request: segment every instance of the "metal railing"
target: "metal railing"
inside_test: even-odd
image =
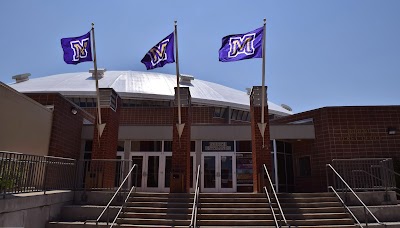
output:
[[[354,214],[345,203],[337,192],[332,186],[328,186],[328,189],[331,189],[334,193],[336,196],[340,201],[343,206],[353,218],[357,223],[359,227],[363,227],[357,218]]]
[[[133,190],[137,188],[134,186],[132,186],[123,204],[120,208],[111,224],[110,228],[113,227],[121,212],[122,211],[124,215],[125,211],[127,201],[130,199],[130,196]]]
[[[398,186],[396,182],[396,175],[399,180],[400,180],[400,173],[399,173],[395,171],[394,171],[393,167],[388,167],[387,162],[386,164],[386,160],[383,160],[380,165],[381,168],[387,171],[393,175],[394,177],[395,186],[392,189],[393,191],[394,189],[399,200],[400,196],[400,188],[396,187]]]
[[[75,180],[74,178],[76,170],[75,168],[76,160],[72,159],[49,156],[45,156],[31,155],[6,151],[0,151],[0,189],[3,199],[10,194],[32,192],[39,192],[43,191],[45,193],[49,190],[62,190],[67,189],[69,190],[74,188]]]
[[[377,191],[386,190],[394,188],[396,185],[394,177],[389,170],[393,170],[393,164],[392,159],[382,158],[361,158],[357,159],[332,159],[332,165],[336,170],[347,182],[351,184],[352,188],[357,191]],[[338,190],[342,188],[346,188],[342,182],[338,181],[339,182],[333,182],[334,186],[333,187]]]
[[[376,222],[381,225],[386,226],[385,224],[379,221],[376,217],[365,204],[358,196],[354,191],[343,178],[335,169],[331,164],[326,164],[327,170],[327,184],[328,192],[330,189],[335,190],[335,188],[334,187],[329,185],[329,177],[328,173],[329,169],[328,168],[333,171],[333,177],[335,178],[334,183],[335,183],[340,180],[343,184],[346,187],[341,189],[343,194],[344,193],[347,194],[348,190],[352,193],[361,204],[363,206],[364,210],[365,221],[367,228],[368,226],[368,212]]]
[[[265,192],[267,196],[268,201],[270,208],[271,211],[274,219],[275,225],[276,227],[280,227],[280,225],[278,223],[274,209],[272,205],[271,197],[270,196],[268,192],[268,188],[267,190],[266,186],[263,187]]]
[[[263,164],[264,171],[266,174],[267,175],[270,186],[269,186],[272,190],[273,195],[275,198],[277,205],[279,209],[280,215],[280,220],[278,225],[278,223],[275,214],[273,207],[272,209],[272,204],[270,203],[271,208],[274,218],[276,226],[277,227],[281,227],[282,225],[282,219],[286,226],[287,226],[290,228],[290,226],[287,221],[284,214],[278,198],[271,179],[266,166],[267,165]],[[266,191],[267,196],[270,202],[270,198],[268,192],[268,190],[265,185],[264,188],[265,192]]]
[[[200,190],[199,183],[200,169],[200,165],[198,165],[197,172],[196,181],[194,197],[193,201],[192,210],[191,222],[189,226],[191,228],[197,228],[197,219],[198,205],[198,201]]]
[[[111,204],[119,193],[123,186],[130,176],[132,172],[137,166],[136,164],[133,164],[132,168],[131,168],[126,176],[118,188],[115,192],[112,197],[109,201],[106,206],[95,221],[95,222],[97,226],[99,222],[102,218],[105,212],[106,213],[107,211],[107,218],[106,223],[108,227],[109,223],[109,209]],[[87,220],[86,219],[85,224],[88,222],[94,222],[91,220]],[[131,190],[133,189],[132,187]]]

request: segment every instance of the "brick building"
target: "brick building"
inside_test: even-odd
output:
[[[178,109],[175,96],[176,76],[157,73],[126,71],[108,71],[99,81],[101,99],[100,103],[102,120],[106,125],[103,135],[99,137],[94,125],[96,113],[96,95],[94,77],[89,73],[71,73],[32,79],[9,85],[14,89],[27,95],[43,105],[55,104],[59,111],[55,112],[49,152],[58,156],[85,159],[124,159],[131,160],[139,166],[138,178],[128,181],[143,191],[178,192],[193,189],[197,165],[201,166],[201,192],[245,192],[260,191],[262,174],[261,165],[266,164],[280,191],[318,191],[325,190],[325,164],[336,158],[385,157],[400,158],[400,135],[396,132],[400,127],[400,106],[348,107],[332,107],[319,109],[297,114],[293,114],[288,106],[281,106],[268,101],[265,116],[267,128],[263,139],[257,127],[261,112],[260,102],[255,102],[261,95],[256,86],[248,93],[188,76],[181,76],[180,81],[181,91],[183,134],[179,137],[176,125]],[[64,113],[70,112],[71,107],[77,107],[80,116],[77,120]],[[108,180],[112,185],[115,166],[109,166]]]

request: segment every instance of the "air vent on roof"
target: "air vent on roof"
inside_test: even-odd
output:
[[[252,88],[246,88],[247,94],[248,95],[252,94],[251,93]]]
[[[190,75],[180,74],[180,84],[191,84],[191,81],[194,80],[194,77]]]
[[[11,78],[16,80],[16,83],[18,83],[29,80],[29,76],[32,74],[29,73],[24,73],[26,74],[21,74],[13,76],[13,77]]]
[[[292,111],[292,108],[289,106],[285,104],[281,104],[281,107],[289,111]]]
[[[98,67],[97,72],[98,79],[100,79],[104,77],[104,72],[105,74],[106,70],[105,68],[99,68]],[[93,78],[95,78],[94,69],[90,69],[89,72],[90,73],[91,73]]]

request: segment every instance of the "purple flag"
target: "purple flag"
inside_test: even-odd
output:
[[[224,62],[238,61],[241,60],[255,58],[262,58],[262,53],[263,31],[263,26],[253,31],[243,34],[239,34],[229,35],[222,38],[222,46],[219,51],[219,61]]]
[[[169,35],[161,41],[148,51],[141,61],[146,66],[147,70],[153,69],[155,68],[162,67],[166,64],[169,63],[173,63],[175,62],[174,55],[174,33],[172,33]]]
[[[63,49],[64,55],[64,61],[68,64],[77,64],[82,62],[91,61],[92,61],[91,45],[90,36],[90,32],[88,32],[88,33],[82,36],[77,37],[63,38],[61,40],[61,44]]]

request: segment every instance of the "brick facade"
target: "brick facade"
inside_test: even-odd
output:
[[[331,163],[332,159],[365,158],[389,158],[400,159],[400,106],[361,106],[359,107],[327,107],[309,111],[278,119],[271,121],[271,124],[282,124],[305,119],[312,118],[315,130],[315,140],[305,140],[293,142],[293,159],[294,166],[296,191],[302,192],[307,191],[322,191],[326,190],[326,164]],[[310,156],[311,168],[311,176],[303,177],[299,175],[299,167],[298,159],[305,156]],[[395,135],[388,135],[388,128],[394,128],[398,130]]]
[[[93,122],[94,120],[93,116],[85,112],[73,103],[58,93],[28,93],[27,96],[43,105],[52,105],[54,106],[51,136],[48,155],[67,158],[80,159],[81,143],[81,137],[83,118]],[[78,111],[76,115],[72,114],[71,109],[74,108]]]
[[[265,163],[270,173],[272,170],[271,164],[272,164],[270,153],[271,155],[270,140],[269,122],[268,113],[268,108],[267,101],[264,107],[264,121],[266,124],[266,128],[264,134],[264,141],[258,126],[258,123],[261,123],[262,106],[255,104],[254,93],[252,93],[250,100],[251,125],[252,143],[252,151],[253,173],[253,192],[263,192],[262,187],[266,185],[264,177],[263,163],[264,165]]]
[[[117,106],[116,110],[111,109],[111,107],[101,107],[101,115],[102,123],[107,123],[101,136],[102,137],[98,137],[98,132],[97,127],[94,128],[94,132],[92,150],[92,159],[116,159],[116,150],[118,143],[119,122],[120,114],[120,109],[118,108],[121,103],[121,100],[118,96],[117,101]],[[96,170],[97,179],[91,183],[97,183],[98,187],[114,187],[115,173],[116,163],[112,162],[96,162],[98,163],[93,163],[95,167],[90,167]],[[97,116],[96,118],[96,124],[97,122]]]
[[[181,137],[179,138],[178,130],[176,124],[178,121],[178,107],[174,107],[174,114],[172,119],[173,123],[173,130],[172,153],[172,171],[170,191],[172,193],[181,192],[190,193],[190,157],[191,135],[191,122],[192,118],[191,114],[190,97],[190,92],[189,94],[189,105],[181,108],[181,123],[185,124]]]

